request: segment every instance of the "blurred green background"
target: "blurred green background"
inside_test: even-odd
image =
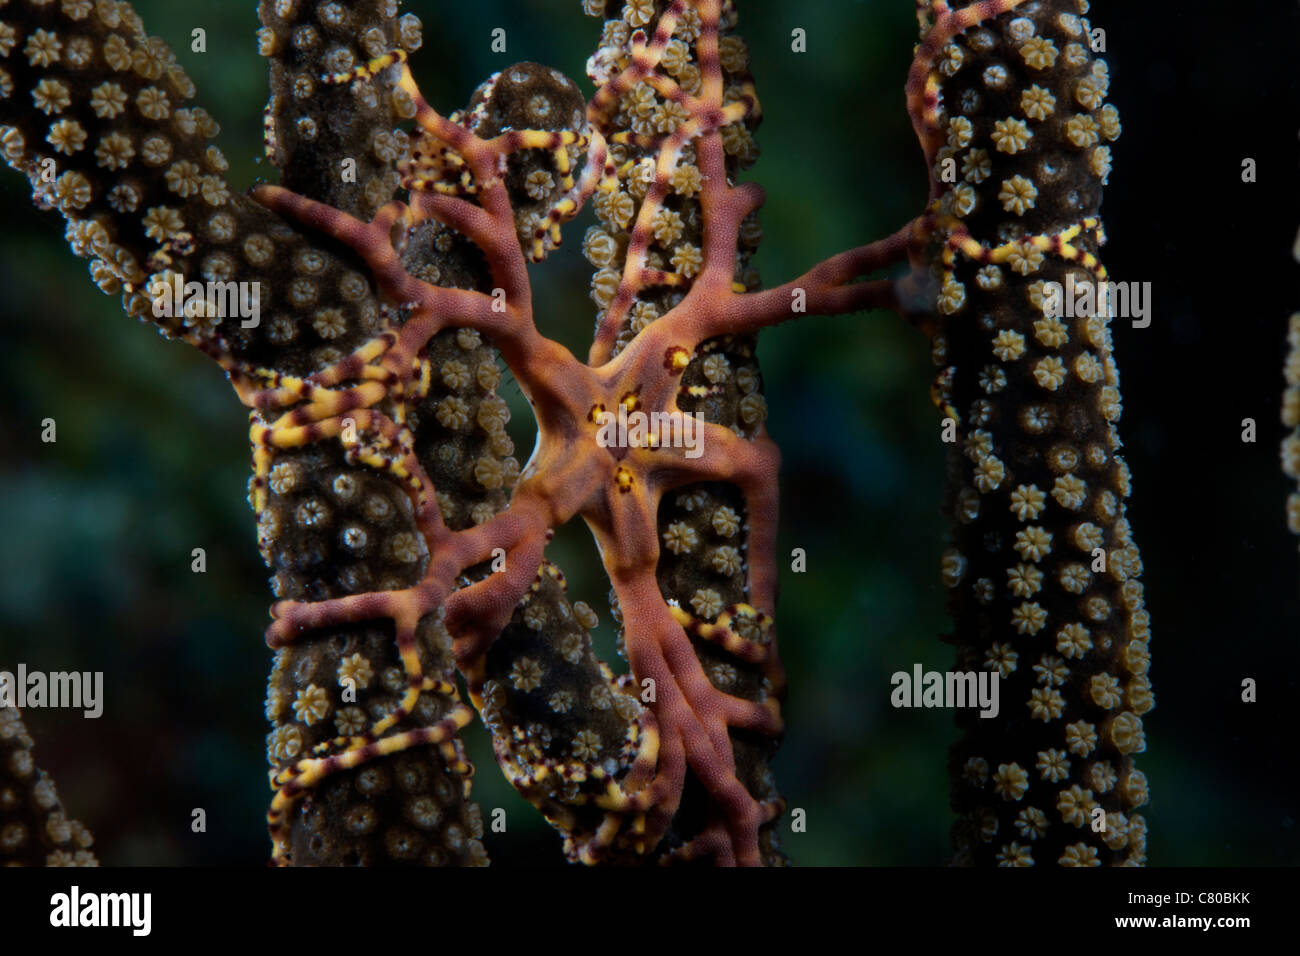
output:
[[[1214,71],[1193,70],[1204,36],[1132,4],[1094,3],[1094,20],[1109,27],[1113,90],[1125,122],[1105,207],[1112,275],[1155,282],[1156,320],[1150,330],[1116,329],[1127,411],[1121,424],[1137,486],[1128,511],[1145,558],[1157,708],[1147,719],[1148,752],[1140,760],[1152,783],[1150,861],[1160,865],[1300,863],[1294,739],[1300,563],[1281,516],[1287,486],[1277,466],[1283,330],[1298,275],[1287,255],[1296,222],[1295,78],[1283,74],[1298,31],[1259,29],[1251,1],[1216,28]],[[0,233],[0,528],[0,666],[105,671],[107,703],[98,722],[55,711],[29,713],[41,763],[54,772],[70,812],[93,827],[104,862],[115,864],[261,863],[266,859],[263,690],[270,655],[261,641],[269,596],[245,494],[248,465],[246,417],[215,365],[130,320],[96,290],[63,245],[57,218],[32,210],[22,176],[0,176],[5,227]],[[802,322],[763,333],[760,350],[774,434],[783,450],[781,554],[806,549],[808,573],[784,572],[778,623],[790,680],[787,737],[774,768],[789,805],[807,810],[808,832],[784,837],[797,864],[940,865],[948,858],[946,748],[956,735],[948,712],[889,708],[889,674],[917,663],[944,670],[952,661],[937,565],[947,531],[938,507],[946,465],[928,392],[932,371],[925,341],[893,316],[878,313]],[[745,1],[741,21],[763,102],[762,159],[747,175],[767,188],[759,269],[769,285],[793,277],[824,256],[888,233],[920,210],[926,182],[901,95],[916,29],[910,0]],[[559,67],[590,90],[583,67],[600,27],[574,0],[490,0],[454,5],[406,0],[426,28],[414,69],[429,101],[446,110],[462,104],[489,72],[529,58]],[[170,41],[223,130],[220,140],[239,188],[275,173],[260,157],[265,68],[255,53],[255,3],[135,1],[150,31]],[[590,212],[566,229],[566,247],[534,273],[542,329],[584,355],[591,330],[590,269],[577,252]],[[477,767],[476,800],[508,811],[508,834],[487,839],[497,863],[560,863],[559,838],[503,783],[479,726],[465,735]],[[569,575],[572,594],[603,612],[598,642],[614,664],[604,579],[583,527],[562,530],[551,554]],[[1239,183],[1240,156],[1260,158],[1260,184]],[[516,401],[516,443],[532,446],[524,405]],[[1260,703],[1239,703],[1240,679],[1260,680]],[[191,29],[208,30],[208,54],[188,53]],[[1241,444],[1240,419],[1258,419],[1259,443]],[[490,30],[507,28],[507,54],[489,51]],[[207,574],[190,573],[193,547],[207,549]],[[189,832],[193,807],[207,810],[207,834]],[[790,52],[792,28],[807,30],[808,53]],[[40,421],[57,420],[58,443],[40,442]]]

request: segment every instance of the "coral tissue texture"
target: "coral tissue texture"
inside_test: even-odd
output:
[[[67,818],[53,781],[46,772],[36,766],[33,754],[34,743],[17,708],[0,704],[0,857],[0,866],[97,866],[98,862],[91,848],[93,839],[89,830],[79,822]]]
[[[691,136],[690,98],[703,93],[701,11],[686,5],[661,51],[656,72],[628,89],[597,118],[598,129],[613,141],[608,153],[617,173],[617,184],[594,200],[598,223],[583,236],[583,252],[594,268],[591,296],[598,310],[593,362],[617,356],[642,331],[682,302],[703,268],[705,244],[701,160]],[[693,649],[708,680],[721,691],[757,702],[781,691],[783,680],[767,616],[748,604],[749,513],[745,497],[726,483],[700,482],[686,485],[660,501],[657,518],[661,550],[656,574],[659,589],[691,632]],[[750,440],[761,434],[767,410],[755,348],[756,335],[723,335],[701,342],[682,374],[677,407]],[[722,166],[730,182],[759,156],[754,134],[760,116],[745,42],[736,31],[737,13],[729,3],[720,12],[715,54],[724,103],[751,103],[742,120],[721,128]],[[601,86],[636,62],[632,34],[653,22],[654,4],[630,3],[603,25],[599,47],[587,66],[591,80]],[[740,780],[772,810],[781,805],[767,762],[775,751],[775,740],[733,728],[729,733]],[[748,291],[760,284],[749,261],[762,236],[756,213],[750,212],[739,223],[730,282]],[[702,793],[685,793],[671,843],[690,838],[691,820],[703,819]],[[725,626],[759,652],[745,657],[705,636],[710,627]],[[772,813],[759,833],[764,862],[784,862],[775,840],[775,817]],[[637,277],[640,269],[660,271],[669,282]]]
[[[941,28],[924,90],[933,125],[927,132],[936,190],[938,313],[932,337],[936,402],[956,425],[947,508],[953,520],[952,546],[943,559],[960,670],[990,669],[1002,677],[1000,713],[994,720],[959,711],[963,736],[950,755],[957,863],[1078,866],[1144,863],[1147,781],[1132,759],[1145,748],[1142,718],[1154,705],[1148,672],[1150,621],[1143,604],[1142,565],[1123,507],[1131,486],[1117,428],[1122,406],[1107,314],[1058,315],[1045,298],[1045,283],[1098,282],[1107,277],[1095,254],[1104,237],[1097,213],[1111,162],[1109,144],[1121,133],[1118,112],[1105,102],[1109,81],[1106,63],[1091,54],[1087,4],[1078,0],[1036,0],[949,37]],[[960,16],[942,12],[937,26]]]

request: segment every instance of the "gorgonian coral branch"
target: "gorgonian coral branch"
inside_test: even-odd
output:
[[[1109,82],[1106,64],[1092,56],[1087,4],[1078,0],[998,0],[951,11],[942,1],[922,5],[927,32],[909,81],[909,104],[932,171],[932,204],[926,215],[937,296],[931,352],[940,371],[933,392],[954,434],[948,508],[955,525],[943,564],[961,670],[987,669],[1002,678],[1000,713],[992,720],[964,710],[958,718],[965,735],[951,752],[952,800],[962,818],[955,833],[959,862],[1001,865],[1143,863],[1147,782],[1131,758],[1146,747],[1141,717],[1154,706],[1148,673],[1150,618],[1143,605],[1142,564],[1123,509],[1130,482],[1116,427],[1121,407],[1107,310],[1064,301],[1058,290],[1101,284],[1108,278],[1095,253],[1104,239],[1097,213],[1110,164],[1109,142],[1120,134],[1118,113],[1104,101]]]
[[[329,81],[332,76],[349,73],[360,65],[398,49],[410,54],[422,45],[422,24],[413,14],[398,15],[398,0],[353,0],[349,3],[302,0],[259,0],[259,52],[268,59],[270,94],[264,116],[267,155],[281,171],[281,185],[355,215],[370,217],[393,198],[401,180],[395,166],[409,156],[409,135],[398,126],[414,115],[414,103],[396,83],[393,71],[376,77],[373,83],[355,86]]]
[[[89,830],[79,822],[67,818],[53,781],[47,773],[36,765],[33,753],[34,741],[27,731],[18,708],[3,704],[0,708],[0,865],[53,866],[97,866],[98,862],[91,848],[94,839]]]

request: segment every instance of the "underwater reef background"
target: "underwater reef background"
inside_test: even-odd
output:
[[[1110,242],[1101,253],[1114,279],[1153,283],[1152,326],[1113,325],[1126,409],[1119,425],[1135,486],[1127,511],[1143,553],[1156,698],[1141,764],[1151,783],[1149,861],[1154,865],[1294,865],[1300,862],[1300,804],[1293,734],[1300,701],[1300,553],[1284,522],[1287,483],[1278,462],[1286,317],[1300,306],[1300,269],[1290,255],[1299,224],[1300,10],[1248,0],[1210,18],[1097,0],[1091,16],[1107,33],[1112,93],[1124,123],[1102,212]],[[261,641],[270,599],[246,496],[248,422],[214,364],[125,317],[67,252],[56,216],[32,209],[22,176],[0,176],[6,218],[0,233],[0,667],[105,671],[104,715],[96,721],[53,709],[24,715],[71,814],[91,826],[104,864],[259,864],[267,858],[263,696],[270,653]],[[890,314],[804,320],[760,336],[771,432],[783,449],[781,554],[806,549],[806,573],[783,572],[777,622],[790,685],[785,743],[773,766],[790,807],[807,810],[807,833],[781,833],[796,865],[942,865],[950,854],[946,749],[958,737],[949,711],[890,708],[890,673],[952,666],[939,564],[948,525],[940,510],[946,456],[928,389],[933,372],[924,338]],[[741,0],[739,31],[748,42],[764,111],[760,160],[747,175],[768,190],[757,268],[772,285],[829,254],[890,232],[919,211],[927,180],[902,100],[916,29],[907,0],[790,4]],[[561,68],[590,93],[582,68],[599,29],[574,0],[484,0],[444,17],[433,0],[406,0],[426,26],[414,69],[428,99],[441,108],[459,107],[491,72],[523,59]],[[260,157],[266,70],[255,49],[253,4],[134,0],[149,30],[168,39],[223,131],[219,141],[242,188],[275,171]],[[507,831],[484,839],[496,864],[560,864],[559,838],[499,775],[480,727],[463,733],[476,767],[475,801],[507,810]],[[540,327],[584,354],[595,311],[579,246],[590,212],[565,229],[565,248],[534,274]],[[601,614],[597,650],[617,670],[606,583],[585,529],[572,524],[559,532],[549,555],[567,572],[571,593]],[[516,444],[531,448],[531,422],[517,389],[506,387]],[[207,54],[189,53],[191,29],[207,30]],[[507,28],[507,54],[490,52],[490,30]],[[808,53],[790,52],[792,28],[808,30]],[[1241,702],[1241,680],[1258,680],[1258,703]],[[58,443],[42,444],[40,421],[56,419]],[[190,572],[193,547],[207,550],[207,573]],[[207,833],[190,833],[190,812],[207,810]],[[1257,160],[1258,182],[1241,181],[1244,158]],[[1243,418],[1258,423],[1256,443],[1242,443]]]

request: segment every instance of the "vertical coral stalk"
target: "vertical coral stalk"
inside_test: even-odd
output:
[[[1284,439],[1281,450],[1281,457],[1284,474],[1300,484],[1300,312],[1290,316],[1288,331],[1288,352],[1284,369],[1285,388],[1283,398],[1281,414],[1283,424],[1292,431]],[[1288,496],[1286,510],[1288,527],[1293,534],[1300,535],[1300,489]],[[1300,248],[1296,257],[1300,259]]]
[[[1084,0],[993,0],[956,10],[940,0],[920,6],[926,36],[909,84],[909,105],[932,167],[932,275],[938,286],[932,351],[940,371],[933,393],[955,429],[947,507],[953,521],[952,546],[943,559],[960,670],[988,669],[1001,676],[1000,711],[994,720],[963,710],[957,719],[964,733],[950,755],[957,863],[1012,865],[1141,864],[1145,859],[1147,782],[1132,758],[1146,747],[1141,717],[1155,705],[1147,675],[1150,626],[1139,575],[1143,567],[1123,508],[1131,483],[1116,426],[1122,409],[1107,313],[1068,300],[1056,310],[1047,283],[1101,283],[1107,275],[1095,256],[1104,238],[1098,212],[1120,126],[1115,108],[1103,102],[1110,82],[1105,62],[1093,57]]]
[[[593,363],[607,362],[685,299],[701,272],[707,248],[706,228],[722,211],[707,206],[721,180],[729,184],[759,156],[753,133],[760,119],[746,44],[736,32],[735,4],[661,4],[630,2],[604,23],[599,47],[588,65],[593,80],[604,85],[617,76],[625,82],[605,86],[593,105],[593,123],[608,140],[618,183],[595,199],[598,222],[584,237],[584,253],[596,269],[591,294],[598,308]],[[685,625],[704,673],[719,690],[754,701],[783,694],[784,676],[776,650],[770,596],[750,592],[748,562],[771,563],[774,541],[765,536],[775,518],[775,491],[772,487],[772,513],[751,515],[745,498],[735,486],[717,482],[688,484],[663,497],[656,517],[661,546],[657,570],[659,590]],[[767,412],[753,333],[717,336],[701,343],[684,371],[676,404],[681,411],[726,428],[748,440],[767,441],[763,427]],[[730,734],[741,781],[769,811],[761,830],[762,860],[770,864],[784,861],[775,837],[776,816],[783,805],[768,766],[777,741],[733,729]],[[744,216],[733,247],[716,250],[735,266],[730,280],[739,291],[759,288],[758,274],[749,263],[762,235],[755,212]],[[685,793],[664,846],[689,856],[704,851],[689,845],[710,822],[700,789]],[[714,134],[698,136],[698,119],[687,110],[693,97],[720,95],[723,104],[751,104],[746,112]],[[766,647],[760,658],[744,658],[706,634],[729,626],[745,641]],[[634,33],[656,30],[648,49],[636,49]]]
[[[484,864],[479,809],[468,801],[470,768],[453,734],[472,718],[455,689],[451,641],[436,614],[413,620],[326,625],[279,643],[267,693],[268,753],[277,790],[270,815],[275,858],[284,864]],[[395,125],[414,116],[416,106],[393,68],[356,83],[332,81],[393,50],[414,51],[422,42],[420,20],[409,14],[399,17],[396,0],[366,0],[357,4],[262,1],[259,48],[269,62],[270,96],[265,114],[267,152],[287,186],[347,213],[368,219],[392,198],[401,181],[395,167],[410,155],[410,137]],[[283,600],[318,600],[412,587],[433,558],[415,507],[399,476],[372,467],[327,427],[286,445],[275,441],[276,425],[292,414],[293,401],[261,404],[252,415],[256,474],[250,493],[275,596]],[[439,408],[455,402],[455,417],[496,423],[498,373],[494,351],[476,334],[447,329],[429,344],[429,357],[464,374],[421,379],[419,387],[383,407],[394,420],[409,426],[416,456],[428,461],[440,451],[444,472],[463,472],[466,461],[496,461],[508,454],[500,429],[465,428],[448,441],[440,433]],[[330,276],[322,252],[303,250],[293,259],[286,304],[268,318],[278,368],[316,370],[344,357],[335,343],[347,336],[350,315],[339,307],[311,308],[326,289],[337,288],[349,305],[359,301],[362,328],[372,333],[404,316],[395,309],[363,301],[369,285],[359,272]],[[471,287],[485,283],[484,268],[448,235],[437,250],[433,231],[410,244],[425,274],[441,285]],[[468,522],[475,507],[492,513],[505,503],[500,484],[486,489],[455,473],[440,483],[448,521]],[[363,442],[372,440],[362,413],[353,420]]]
[[[15,94],[0,100],[0,141],[6,161],[29,175],[37,203],[63,213],[72,250],[91,260],[91,275],[104,293],[122,295],[128,311],[213,356],[254,411],[254,436],[265,437],[277,406],[294,405],[311,392],[304,378],[361,347],[397,317],[379,298],[360,258],[335,244],[312,240],[254,201],[232,192],[223,177],[228,165],[211,140],[218,126],[203,109],[184,105],[195,91],[164,42],[148,37],[129,3],[100,2],[26,5],[0,20],[0,71]],[[272,814],[277,859],[316,862],[481,862],[477,811],[467,803],[467,768],[452,735],[471,716],[455,693],[448,647],[431,616],[398,635],[390,623],[352,622],[312,635],[299,633],[279,651],[268,694],[268,716],[276,723],[267,748],[281,780]],[[266,469],[252,482],[252,499],[259,507],[259,539],[282,594],[314,596],[399,587],[426,561],[405,487],[390,475],[368,471],[340,445],[308,447],[302,439],[285,448],[259,442],[254,457]],[[337,65],[375,30],[394,42],[419,43],[411,21],[395,22],[395,4],[383,1],[353,10],[373,23],[339,22],[348,12],[338,3],[275,5],[277,20],[262,33],[263,50],[296,79],[324,65]],[[390,126],[405,102],[392,94],[386,103],[361,102],[349,127],[318,131],[331,166],[349,155],[392,163],[403,144]],[[176,314],[158,314],[150,292],[187,282],[239,284],[258,293],[262,313],[249,323],[227,314],[209,297]],[[321,171],[307,180],[338,203],[365,210],[397,183],[391,177],[365,178],[350,191]],[[331,121],[303,103],[298,114],[273,97],[269,141],[274,156],[291,162],[297,152],[278,135],[289,120],[300,141],[314,123]],[[311,753],[390,718],[397,730],[348,753]],[[451,340],[442,349],[485,356],[478,343]],[[407,705],[414,673],[420,696]]]

